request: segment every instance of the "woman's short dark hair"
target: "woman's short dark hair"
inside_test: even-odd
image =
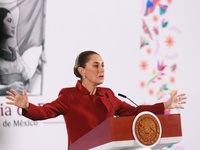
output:
[[[8,13],[10,13],[10,11],[7,9],[6,8],[0,7],[0,29],[2,29],[3,26],[3,21],[5,17],[7,16]],[[2,31],[0,30],[0,31]]]
[[[77,57],[75,61],[74,69],[74,73],[76,76],[77,77],[82,78],[82,77],[78,70],[78,67],[83,67],[84,68],[87,62],[88,62],[91,55],[95,54],[99,55],[97,52],[89,50],[85,51],[84,51],[80,53]]]

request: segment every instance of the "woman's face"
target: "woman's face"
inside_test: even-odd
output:
[[[89,57],[89,60],[86,64],[84,69],[83,70],[83,79],[88,82],[92,84],[93,85],[98,85],[103,83],[104,81],[104,63],[100,55],[94,54]],[[85,79],[84,77],[85,75]]]
[[[15,32],[14,20],[13,19],[12,15],[9,13],[6,14],[8,15],[4,18],[3,22],[3,26],[2,30],[5,36],[9,37],[9,38],[14,36]]]

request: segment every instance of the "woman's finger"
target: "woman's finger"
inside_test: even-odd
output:
[[[27,97],[28,97],[27,92],[28,91],[24,90],[24,96]]]
[[[13,94],[15,96],[19,95],[19,93],[17,93],[14,89],[10,89],[10,90]]]
[[[15,104],[12,102],[6,102],[6,104],[13,105]]]
[[[6,96],[6,99],[8,99],[12,101],[14,101],[14,100],[13,96]]]
[[[8,91],[6,91],[7,94],[14,97],[15,96],[12,92]]]

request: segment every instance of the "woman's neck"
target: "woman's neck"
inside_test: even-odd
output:
[[[82,82],[82,84],[90,93],[90,95],[94,95],[96,92],[96,90],[97,86],[95,85],[90,84],[86,82]]]
[[[0,38],[0,50],[7,51],[5,52],[10,52],[11,54],[11,51],[8,45],[7,39]]]

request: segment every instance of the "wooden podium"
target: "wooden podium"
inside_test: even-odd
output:
[[[134,137],[133,130],[133,123],[137,116],[136,117],[132,116],[130,117],[124,117],[110,118],[106,120],[85,135],[69,146],[69,150],[118,150],[122,149],[127,150],[140,149],[144,148],[144,147],[140,145],[136,139],[138,138]],[[161,126],[161,132],[160,137],[155,146],[145,149],[151,149],[155,150],[164,147],[180,142],[182,136],[181,123],[180,114],[168,114],[164,115],[156,115],[157,119],[158,119]]]

